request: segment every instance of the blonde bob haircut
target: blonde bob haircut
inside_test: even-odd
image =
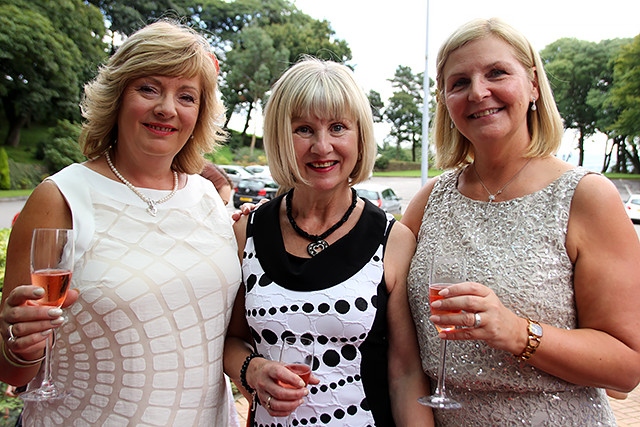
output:
[[[445,104],[445,92],[443,70],[451,53],[468,43],[486,37],[497,37],[511,46],[515,56],[525,69],[532,81],[537,81],[539,97],[536,101],[537,111],[528,110],[527,119],[529,132],[531,139],[526,157],[543,157],[555,154],[561,143],[563,132],[563,123],[554,100],[552,91],[539,55],[529,42],[521,33],[498,18],[473,20],[461,26],[444,42],[439,51],[436,63],[437,104],[433,128],[433,136],[436,149],[436,163],[439,168],[446,169],[458,167],[472,162],[474,157],[473,148],[470,141],[455,128]]]
[[[200,103],[198,117],[192,136],[173,160],[172,169],[176,171],[191,174],[200,173],[204,165],[204,153],[210,152],[227,136],[219,125],[224,116],[225,109],[218,96],[216,59],[205,38],[186,26],[169,20],[161,20],[142,28],[128,38],[99,70],[97,78],[85,85],[81,108],[84,121],[80,137],[80,145],[85,156],[90,159],[100,156],[112,145],[116,143],[118,131],[117,121],[123,92],[131,81],[146,76],[159,76],[193,78],[199,78],[201,83]]]
[[[289,68],[272,87],[272,92],[265,107],[263,141],[268,161],[273,178],[285,191],[302,183],[307,184],[297,165],[293,140],[292,120],[299,118],[314,117],[333,119],[347,118],[357,123],[358,137],[358,160],[350,176],[350,184],[361,182],[368,178],[373,168],[377,151],[377,145],[374,137],[372,112],[368,98],[356,82],[352,72],[346,65],[305,56],[302,60]]]

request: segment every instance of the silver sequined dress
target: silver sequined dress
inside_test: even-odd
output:
[[[468,199],[457,190],[457,183],[461,170],[444,173],[432,191],[420,227],[417,250],[412,261],[408,282],[410,305],[417,329],[423,367],[431,379],[432,391],[435,387],[440,344],[434,327],[429,320],[428,281],[431,260],[435,252],[457,254],[467,259],[467,279],[484,284],[494,291],[505,306],[521,317],[527,317],[561,328],[572,329],[578,327],[573,287],[572,264],[566,252],[565,243],[570,206],[577,183],[589,172],[582,168],[576,168],[565,173],[545,188],[535,193],[508,201],[490,203]],[[481,341],[450,341],[447,349],[446,384],[448,393],[464,406],[459,410],[434,410],[437,426],[615,426],[616,422],[604,390],[574,385],[537,369],[504,351],[493,349]]]

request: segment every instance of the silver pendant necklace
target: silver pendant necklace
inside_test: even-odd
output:
[[[105,153],[106,160],[109,167],[116,177],[148,205],[146,210],[151,216],[155,217],[157,214],[157,209],[156,205],[166,202],[174,196],[178,188],[178,175],[176,171],[172,171],[173,173],[174,183],[173,188],[169,194],[157,200],[153,200],[142,193],[126,179],[125,179],[115,167],[112,162],[108,150]]]
[[[492,194],[486,186],[477,171],[475,164],[475,160],[472,164],[472,167],[480,183],[488,195],[488,203],[494,202],[497,196],[501,194],[505,190],[507,186],[513,182],[516,178],[526,167],[532,159],[531,157],[522,167],[520,170],[518,170],[514,176],[496,192]]]

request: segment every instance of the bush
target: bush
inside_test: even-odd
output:
[[[17,163],[10,159],[9,160],[9,166],[11,178],[11,190],[19,190],[32,189],[40,183],[45,178],[49,175],[45,166],[38,164]]]
[[[0,190],[7,190],[11,189],[10,171],[9,164],[9,159],[6,150],[0,146]]]
[[[42,159],[51,174],[55,173],[69,165],[87,160],[82,153],[78,143],[81,127],[81,125],[72,123],[67,120],[59,120],[56,126],[49,129],[49,135],[47,140],[40,141],[36,155],[37,158]]]

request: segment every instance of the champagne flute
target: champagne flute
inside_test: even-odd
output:
[[[429,298],[430,304],[438,300],[444,299],[439,294],[440,291],[453,284],[463,282],[466,277],[466,268],[463,260],[445,255],[434,257],[429,280]],[[417,401],[424,405],[440,409],[460,409],[462,404],[447,396],[445,386],[445,377],[446,351],[448,339],[441,339],[440,358],[440,362],[438,369],[437,385],[433,395],[420,397]],[[430,308],[433,315],[444,315],[460,313],[460,310],[445,310]],[[434,324],[438,333],[455,329],[455,325],[440,325]]]
[[[300,377],[307,386],[310,379],[314,357],[314,342],[311,338],[302,336],[288,336],[283,339],[279,360],[286,368]],[[278,381],[279,385],[286,388],[294,388],[289,384]],[[294,415],[294,410],[287,419],[287,425],[291,425],[291,421]]]
[[[35,228],[33,232],[31,248],[31,278],[32,284],[41,287],[45,290],[44,296],[36,302],[40,305],[56,308],[60,308],[65,298],[71,278],[74,260],[74,247],[73,230],[65,229]],[[51,368],[52,344],[51,337],[55,331],[46,338],[43,379],[39,387],[27,391],[19,396],[26,401],[44,401],[63,398],[68,394],[61,385],[53,382]]]

